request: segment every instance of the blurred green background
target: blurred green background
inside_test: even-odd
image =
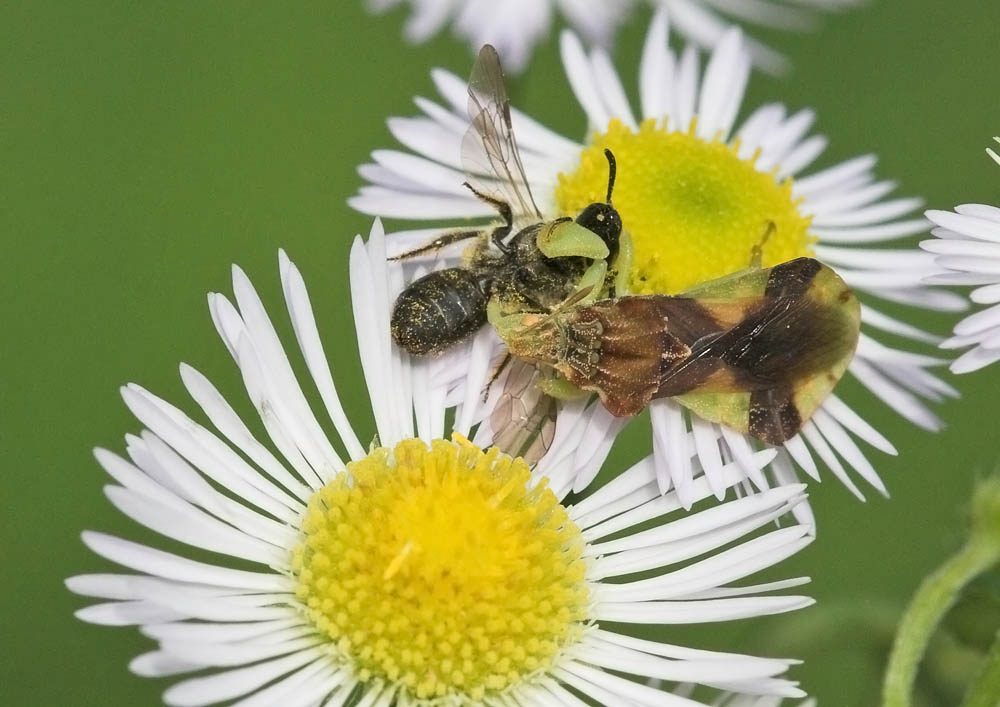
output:
[[[84,550],[78,535],[84,527],[148,538],[115,512],[101,494],[106,478],[89,453],[95,444],[121,451],[124,432],[139,430],[117,395],[117,386],[132,379],[191,409],[176,371],[185,360],[209,375],[235,401],[241,399],[238,375],[208,320],[206,291],[229,291],[229,263],[243,264],[287,334],[276,270],[276,249],[284,246],[304,271],[347,406],[365,439],[371,436],[349,312],[346,257],[353,233],[367,232],[370,220],[347,209],[345,199],[360,185],[354,169],[374,148],[393,145],[384,118],[414,113],[411,95],[434,96],[427,70],[438,64],[465,75],[471,63],[467,47],[447,36],[417,48],[400,40],[405,11],[370,18],[357,0],[303,3],[213,2],[6,2],[0,10],[0,235],[0,297],[3,506],[0,632],[7,648],[0,664],[0,705],[155,705],[165,684],[133,677],[124,669],[129,659],[150,645],[133,630],[85,626],[71,616],[85,602],[64,590],[63,577],[110,567]],[[894,497],[858,503],[828,474],[811,492],[820,523],[819,540],[777,574],[808,573],[820,607],[799,614],[730,626],[671,629],[669,641],[807,659],[794,673],[825,707],[869,707],[876,704],[879,674],[892,617],[926,573],[960,542],[964,504],[974,480],[997,465],[999,367],[953,381],[964,397],[939,408],[948,427],[938,436],[919,432],[855,387],[844,394],[899,447],[898,459],[870,453]],[[1000,5],[994,0],[891,0],[830,18],[816,34],[757,33],[794,59],[795,71],[783,80],[755,75],[744,108],[775,100],[819,111],[818,129],[833,139],[823,164],[873,150],[881,155],[879,172],[940,209],[969,201],[1000,203],[1000,170],[982,151],[1000,127]],[[554,41],[537,51],[531,74],[514,85],[515,102],[553,127],[577,136],[585,126],[562,76]],[[648,11],[637,13],[619,37],[616,58],[632,91]],[[647,442],[636,424],[615,455],[633,459]],[[951,325],[944,316],[911,317],[943,333]]]

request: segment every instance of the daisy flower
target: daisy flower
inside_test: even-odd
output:
[[[666,10],[679,34],[708,50],[713,49],[734,23],[744,22],[748,24],[783,30],[808,30],[816,27],[819,12],[834,12],[858,6],[859,0],[651,0],[654,5],[660,5]],[[789,63],[786,57],[758,40],[748,37],[744,41],[755,65],[771,74],[779,74],[788,70]]]
[[[495,45],[504,57],[509,71],[519,73],[526,68],[535,45],[549,34],[556,10],[592,44],[609,47],[618,28],[634,8],[636,0],[507,0],[500,2],[489,0],[409,0],[413,11],[405,27],[405,34],[411,42],[422,43],[438,33],[450,22],[457,36],[468,41],[475,52],[486,42]],[[840,10],[858,5],[858,0],[648,0],[649,4],[667,12],[682,36],[706,49],[713,48],[733,23],[743,23],[783,30],[807,30],[816,26],[819,12]],[[788,61],[783,55],[759,41],[747,38],[747,46],[755,65],[771,73],[787,71]],[[404,0],[368,0],[368,7],[376,13],[401,4]]]
[[[526,68],[535,45],[549,34],[556,10],[592,43],[607,46],[633,6],[633,0],[509,0],[500,3],[493,0],[409,0],[413,12],[405,27],[405,33],[410,42],[421,43],[431,38],[450,22],[456,34],[467,41],[476,52],[482,44],[491,43],[504,55],[509,72],[519,73]],[[404,0],[367,0],[368,7],[377,13],[401,4]]]
[[[879,310],[879,300],[936,310],[959,311],[966,305],[962,297],[921,284],[922,277],[939,272],[931,254],[893,243],[927,229],[927,221],[913,213],[922,203],[915,198],[888,198],[896,183],[875,178],[875,155],[866,155],[811,173],[806,168],[823,153],[827,138],[809,133],[816,115],[808,109],[790,113],[778,102],[757,107],[739,126],[736,121],[751,68],[740,31],[728,32],[701,74],[697,52],[690,46],[678,57],[668,47],[668,16],[660,13],[649,28],[639,71],[640,113],[634,113],[615,69],[603,49],[587,53],[574,33],[564,32],[561,47],[567,78],[590,124],[584,142],[560,135],[515,109],[511,115],[526,175],[542,214],[547,218],[576,214],[591,201],[604,201],[608,175],[604,150],[609,147],[619,162],[614,201],[636,250],[630,277],[633,293],[673,293],[748,266],[749,255],[769,222],[777,228],[762,250],[765,267],[810,254],[830,265],[861,295],[863,329],[850,373],[885,404],[922,429],[937,430],[941,422],[924,402],[957,394],[928,370],[945,360],[878,341],[877,331],[922,344],[937,344],[938,338]],[[465,82],[444,70],[434,70],[431,75],[445,105],[418,96],[419,117],[389,119],[389,130],[408,150],[379,150],[358,170],[368,182],[350,202],[360,212],[410,220],[488,219],[494,214],[464,188],[460,146],[468,126]],[[739,434],[689,415],[668,398],[651,404],[654,454],[662,490],[674,487],[687,505],[695,460],[721,498],[717,471],[726,460],[736,460],[755,484],[764,488],[768,481],[750,459],[751,443]],[[818,457],[856,496],[864,497],[847,471],[852,469],[881,493],[886,489],[855,438],[887,454],[897,454],[891,443],[836,395],[830,395],[799,435],[786,442],[773,465],[782,482],[794,478],[796,467],[816,478]],[[388,247],[394,256],[426,242],[441,232],[441,226],[394,234]],[[442,252],[443,263],[452,264],[461,247]]]
[[[954,335],[941,344],[944,349],[969,349],[952,363],[951,370],[956,373],[969,373],[1000,360],[1000,207],[979,204],[965,204],[956,207],[954,211],[930,210],[925,214],[937,227],[932,232],[937,238],[920,243],[923,249],[936,255],[937,264],[950,272],[928,278],[929,282],[945,285],[979,286],[969,294],[973,303],[990,306],[962,320],[954,329]],[[1000,155],[988,147],[986,152],[1000,165]]]
[[[82,534],[87,547],[130,573],[81,575],[67,580],[72,592],[105,600],[76,613],[85,622],[137,626],[158,645],[130,663],[137,675],[179,679],[163,696],[169,705],[411,705],[585,705],[581,693],[606,704],[695,705],[701,702],[650,687],[647,680],[700,685],[702,691],[796,697],[803,693],[782,676],[792,662],[694,649],[631,636],[628,627],[713,622],[791,611],[812,603],[809,598],[781,593],[808,580],[801,578],[747,586],[741,580],[790,556],[812,541],[812,527],[798,524],[776,529],[773,524],[803,500],[803,486],[791,485],[683,515],[676,494],[659,495],[651,458],[643,460],[574,505],[523,462],[472,445],[458,429],[449,434],[436,361],[410,362],[389,345],[388,308],[401,281],[386,265],[382,228],[377,222],[367,245],[357,238],[351,254],[354,315],[378,441],[362,446],[341,405],[302,277],[283,252],[278,256],[282,288],[295,339],[328,421],[315,416],[261,300],[240,268],[233,271],[234,302],[219,293],[209,297],[212,320],[237,365],[267,440],[259,439],[209,380],[188,365],[181,368],[183,383],[213,430],[134,383],[122,389],[125,403],[147,429],[126,437],[127,458],[99,449],[96,458],[113,479],[105,495],[133,521],[197,551],[200,561],[95,531]],[[702,481],[692,488],[697,499],[711,495]],[[740,477],[731,464],[723,470],[730,484]]]

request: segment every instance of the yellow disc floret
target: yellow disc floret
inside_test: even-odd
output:
[[[298,581],[298,596],[316,629],[329,638],[337,654],[353,665],[361,680],[380,679],[393,683],[419,703],[468,704],[501,692],[550,668],[566,646],[579,639],[586,625],[589,603],[580,531],[544,483],[531,488],[529,467],[492,449],[485,453],[463,439],[456,442],[437,440],[430,447],[418,440],[401,441],[394,449],[378,448],[312,496],[303,525],[303,542],[294,550],[292,566]]]
[[[774,173],[760,172],[755,166],[756,157],[741,160],[738,145],[698,138],[693,125],[688,132],[668,131],[651,119],[644,122],[636,133],[614,119],[605,134],[598,134],[583,152],[579,168],[571,174],[560,174],[555,196],[558,208],[564,215],[574,215],[593,201],[603,201],[607,187],[608,166],[603,151],[610,148],[617,160],[618,170],[613,202],[633,240],[634,257],[630,281],[632,292],[675,294],[693,285],[747,268],[754,248],[773,223],[774,227],[763,248],[763,266],[769,266],[811,253],[810,244],[816,240],[807,234],[810,220],[799,213],[790,180],[779,181]]]

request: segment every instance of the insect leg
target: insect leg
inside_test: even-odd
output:
[[[607,270],[607,263],[601,259],[592,263],[581,277],[577,284],[578,289],[577,292],[588,291],[580,298],[574,301],[575,306],[588,306],[597,300],[602,292]]]
[[[492,386],[514,358],[512,356],[508,351],[501,362],[494,371],[484,388],[482,395],[482,402],[486,403]]]
[[[621,297],[629,294],[629,286],[634,253],[632,241],[629,233],[623,230],[620,237],[619,246],[619,251],[615,261],[614,269],[615,273],[613,284],[614,284],[614,292],[611,294],[615,297]]]
[[[554,377],[545,377],[538,381],[538,387],[546,394],[554,398],[561,400],[576,400],[590,395],[589,391],[582,390],[571,383],[566,379],[557,373]]]
[[[397,261],[409,259],[423,254],[437,251],[451,244],[479,236],[483,233],[481,230],[472,230],[468,231],[462,231],[444,234],[424,245],[387,259],[391,261]]]
[[[482,201],[494,207],[498,211],[505,224],[494,229],[490,237],[492,241],[501,252],[508,253],[508,248],[504,241],[511,231],[513,227],[513,213],[510,204],[506,202],[495,198],[481,192],[476,189],[466,181],[462,184],[467,188],[478,198]]]

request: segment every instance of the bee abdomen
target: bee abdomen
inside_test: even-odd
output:
[[[477,331],[487,320],[486,309],[487,301],[478,277],[465,268],[449,268],[431,273],[411,283],[397,298],[391,315],[390,326],[392,335],[397,344],[411,354],[422,355],[438,353],[467,338]]]

